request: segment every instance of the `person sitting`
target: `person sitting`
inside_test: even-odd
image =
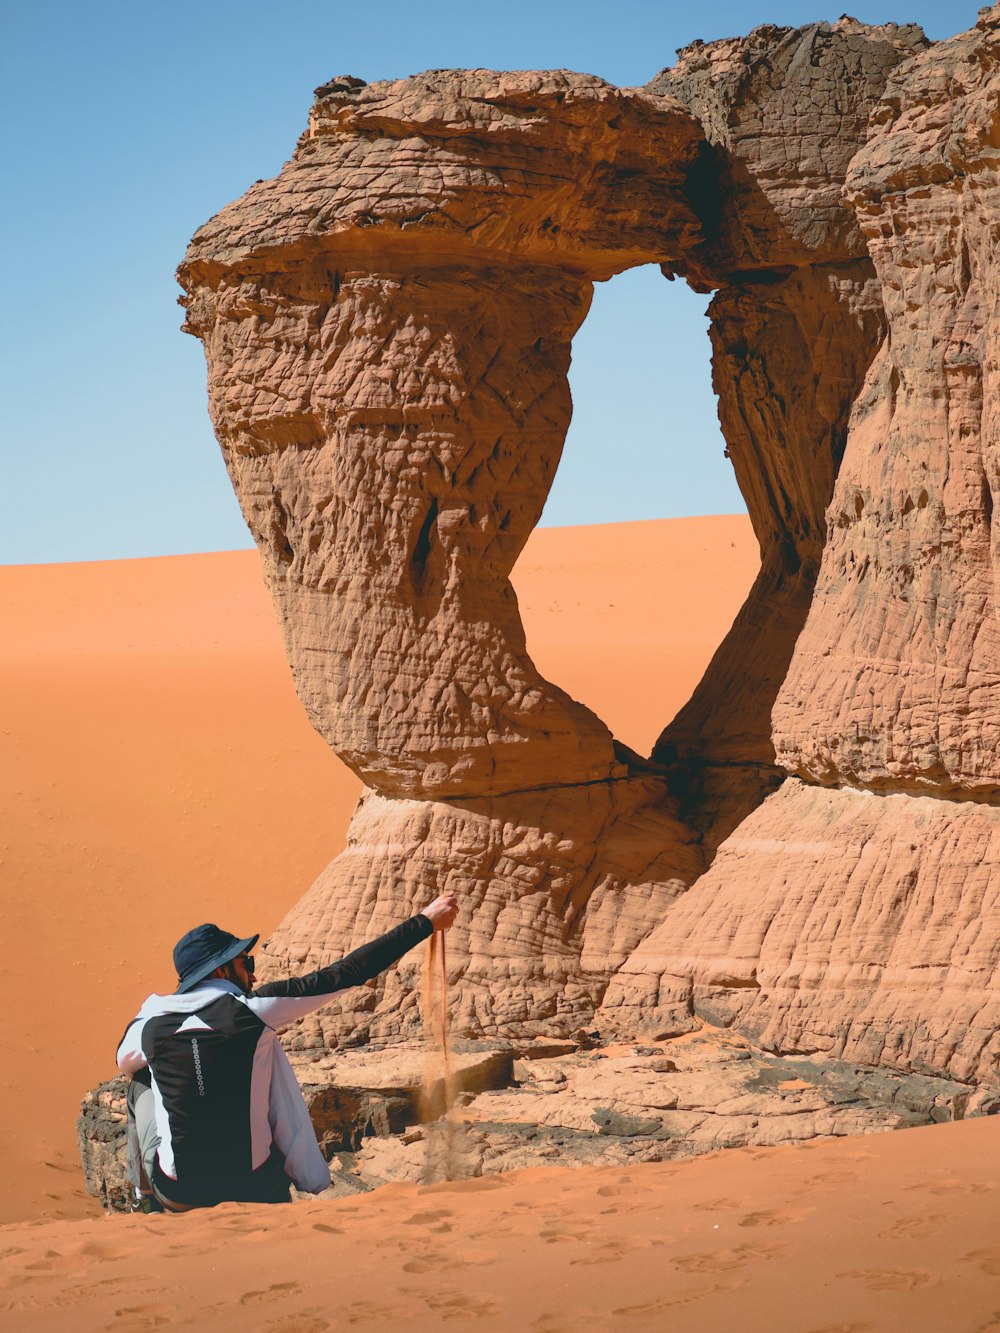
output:
[[[409,920],[336,962],[305,975],[255,988],[253,948],[260,936],[240,938],[209,923],[192,928],[178,942],[172,954],[179,981],[174,994],[149,996],[127,1029],[117,1049],[118,1068],[128,1076],[128,1170],[139,1210],[179,1212],[229,1201],[287,1203],[291,1187],[315,1194],[330,1185],[329,1168],[321,1152],[299,1087],[276,1031],[323,1006],[335,993],[374,978],[435,931],[448,929],[458,912],[454,893],[445,893]]]

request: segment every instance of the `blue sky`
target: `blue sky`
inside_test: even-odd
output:
[[[88,560],[227,549],[250,545],[208,421],[201,344],[181,333],[173,273],[195,228],[255,180],[278,173],[306,121],[313,88],[336,74],[353,73],[371,81],[445,67],[568,68],[593,73],[625,86],[646,82],[687,42],[745,33],[759,22],[797,25],[840,14],[820,3],[712,4],[515,0],[493,5],[383,1],[379,5],[251,0],[55,3],[2,1],[0,91],[6,207],[2,212],[5,312],[0,383],[5,405],[2,437],[5,522],[0,527],[0,564]],[[574,345],[574,421],[543,523],[559,525],[741,510],[742,502],[723,454],[710,384],[705,299],[645,268],[599,285],[592,312]],[[973,25],[978,5],[874,0],[851,11],[865,22],[918,22],[936,39]]]

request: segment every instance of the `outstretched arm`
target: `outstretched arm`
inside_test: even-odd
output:
[[[361,946],[339,961],[305,975],[263,985],[255,990],[248,1004],[273,1029],[283,1026],[319,1008],[336,992],[365,983],[396,962],[418,943],[436,931],[447,929],[457,916],[457,901],[453,892],[436,899],[420,913],[380,937]]]

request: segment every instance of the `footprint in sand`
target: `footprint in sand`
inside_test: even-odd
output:
[[[612,1310],[614,1316],[620,1315],[624,1318],[643,1318],[652,1315],[657,1316],[670,1312],[675,1312],[687,1306],[701,1302],[707,1298],[723,1292],[729,1292],[745,1284],[743,1280],[736,1278],[713,1282],[709,1280],[698,1283],[697,1288],[692,1290],[676,1290],[674,1294],[649,1303]],[[671,1329],[671,1324],[662,1324],[662,1328]],[[607,1328],[608,1324],[602,1324],[601,1328]],[[618,1324],[612,1326],[617,1329]]]
[[[616,1185],[608,1184],[599,1187],[596,1191],[597,1196],[604,1198],[616,1198],[628,1193],[627,1186],[623,1184]]]
[[[367,1325],[371,1327],[391,1328],[404,1325],[406,1320],[412,1317],[412,1310],[408,1302],[395,1305],[370,1302],[353,1302],[340,1309],[340,1316],[350,1325]]]
[[[946,1220],[944,1215],[922,1215],[917,1217],[900,1219],[885,1229],[878,1233],[879,1239],[899,1239],[903,1240],[919,1238],[935,1233],[940,1230],[941,1224]]]
[[[980,1271],[990,1276],[1000,1276],[1000,1248],[994,1247],[974,1251],[962,1256],[962,1262],[972,1263],[976,1265]]]
[[[610,1333],[611,1328],[617,1328],[617,1324],[610,1323],[607,1311],[599,1311],[591,1307],[576,1307],[558,1311],[547,1311],[538,1316],[526,1327],[529,1333],[580,1333],[585,1330],[593,1330],[593,1333]]]
[[[908,1186],[908,1190],[912,1191],[916,1190],[938,1196],[953,1194],[979,1194],[991,1192],[992,1186],[977,1182],[957,1180],[945,1180],[932,1185],[928,1184],[919,1184]]]
[[[444,1271],[467,1266],[487,1266],[496,1260],[497,1254],[495,1250],[481,1249],[466,1247],[451,1251],[427,1251],[402,1264],[402,1271],[415,1274]]]
[[[741,1227],[748,1228],[769,1227],[798,1220],[802,1214],[791,1211],[773,1210],[765,1210],[748,1214],[737,1223]]]
[[[812,1328],[804,1331],[804,1333],[873,1333],[873,1326],[868,1323],[851,1322]]]
[[[240,1305],[252,1305],[281,1299],[300,1291],[299,1283],[291,1282],[273,1284],[266,1289],[249,1291],[243,1294],[239,1299]]]
[[[119,1277],[88,1281],[82,1285],[63,1288],[63,1297],[68,1300],[85,1300],[98,1295],[108,1297],[131,1294],[134,1289],[127,1277]],[[148,1296],[156,1295],[165,1289],[151,1287],[144,1284],[143,1293]]]
[[[587,1250],[587,1253],[579,1258],[570,1260],[570,1266],[588,1265],[617,1262],[632,1252],[658,1247],[676,1240],[674,1236],[651,1237],[647,1236],[636,1236],[605,1241]]]
[[[614,1317],[619,1318],[649,1317],[668,1313],[672,1303],[668,1301],[653,1301],[647,1303],[615,1308],[611,1312]]]
[[[119,1308],[114,1311],[114,1317],[127,1321],[128,1329],[150,1330],[165,1326],[172,1320],[176,1312],[175,1306],[164,1304],[145,1304]]]
[[[487,1227],[481,1228],[468,1228],[465,1233],[470,1240],[494,1239],[498,1236],[511,1235],[522,1235],[526,1234],[524,1226],[510,1221],[499,1221],[492,1223]]]
[[[313,1230],[327,1234],[339,1235],[344,1234],[343,1228],[337,1227],[321,1222],[317,1222],[311,1224]]]
[[[444,1289],[437,1291],[419,1293],[420,1298],[441,1321],[477,1319],[497,1315],[500,1311],[499,1303],[491,1296],[481,1296],[477,1298],[456,1289]]]
[[[617,1184],[608,1184],[600,1186],[596,1191],[597,1196],[604,1198],[615,1198],[623,1196],[627,1196],[631,1201],[639,1196],[653,1192],[647,1187],[638,1187],[626,1180]]]
[[[25,1271],[42,1272],[72,1268],[80,1272],[80,1265],[76,1264],[66,1255],[58,1251],[49,1249],[38,1259],[24,1265]]]
[[[450,1218],[452,1215],[449,1209],[440,1209],[417,1212],[404,1220],[404,1225],[419,1225],[428,1226],[435,1231],[451,1230],[451,1224],[432,1225],[444,1223],[444,1219]]]
[[[318,1310],[311,1308],[292,1315],[284,1316],[268,1321],[262,1326],[265,1333],[327,1333],[336,1326]]]
[[[676,1267],[686,1272],[721,1272],[739,1268],[752,1261],[769,1259],[781,1252],[778,1247],[740,1246],[733,1249],[699,1253],[677,1257],[673,1261]]]
[[[539,1232],[539,1238],[549,1243],[555,1243],[567,1241],[581,1241],[589,1239],[593,1234],[593,1228],[579,1228],[553,1227],[544,1229]]]
[[[924,1270],[893,1269],[881,1270],[857,1270],[847,1271],[836,1274],[837,1279],[853,1278],[863,1282],[870,1291],[891,1291],[916,1290],[927,1285],[932,1279],[931,1274]]]
[[[840,1186],[847,1185],[859,1179],[860,1173],[852,1171],[834,1170],[821,1173],[809,1178],[805,1182],[807,1186]]]

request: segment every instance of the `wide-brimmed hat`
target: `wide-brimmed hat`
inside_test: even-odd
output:
[[[179,978],[176,993],[184,993],[207,977],[217,968],[232,960],[253,947],[259,938],[259,933],[241,940],[213,924],[206,923],[193,928],[179,940],[173,951],[173,960]]]

